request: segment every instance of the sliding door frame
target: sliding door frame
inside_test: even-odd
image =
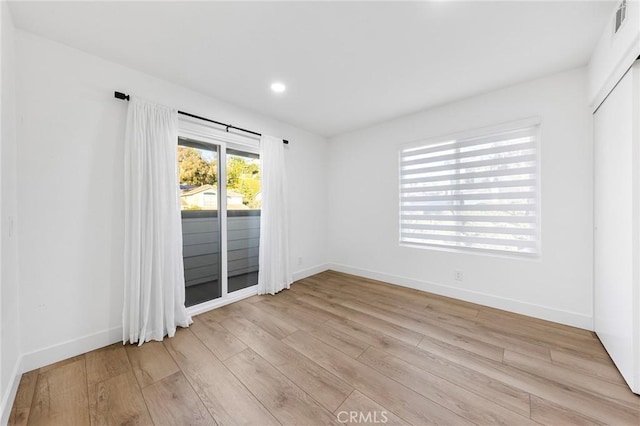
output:
[[[257,284],[228,294],[228,249],[227,222],[226,153],[227,147],[253,154],[259,154],[259,142],[256,138],[237,135],[225,132],[204,121],[186,116],[179,116],[178,136],[217,146],[218,150],[219,175],[218,182],[218,217],[220,221],[220,264],[221,296],[217,298],[195,305],[186,308],[189,315],[196,315],[243,299],[257,294]]]

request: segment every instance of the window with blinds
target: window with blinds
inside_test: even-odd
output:
[[[506,130],[494,131],[479,135],[422,144],[400,149],[400,241],[401,245],[433,246],[535,256],[539,253],[538,164],[538,124],[528,125]]]

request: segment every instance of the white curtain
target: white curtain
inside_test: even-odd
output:
[[[192,322],[184,307],[185,293],[182,252],[181,222],[177,170],[177,111],[132,97],[128,107],[125,146],[125,241],[124,254],[125,272],[124,281],[125,287],[123,317],[123,342],[142,344],[151,340],[162,340],[165,335],[174,336],[177,326],[186,327]]]
[[[262,204],[260,230],[258,294],[274,294],[290,286],[292,279],[289,264],[288,235],[288,208],[283,140],[269,136],[263,135],[260,142],[260,153],[262,184]]]

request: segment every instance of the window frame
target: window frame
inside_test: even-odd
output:
[[[539,261],[542,256],[542,199],[541,195],[542,183],[541,175],[542,163],[542,121],[540,117],[535,116],[524,119],[516,120],[500,124],[473,129],[431,138],[427,138],[398,145],[397,165],[398,169],[398,192],[397,196],[398,202],[397,218],[398,230],[398,242],[400,247],[422,249],[457,253],[510,258],[510,259]],[[456,140],[477,137],[479,138],[510,131],[522,130],[535,126],[535,158],[534,163],[536,168],[535,179],[535,223],[535,253],[530,253],[477,247],[449,246],[444,244],[408,242],[404,241],[402,236],[403,226],[402,222],[403,208],[403,185],[402,181],[403,177],[402,162],[403,150],[433,146]]]
[[[251,136],[234,134],[221,129],[210,123],[191,117],[178,115],[178,129],[176,143],[177,147],[181,137],[194,140],[204,144],[214,145],[218,147],[219,169],[219,182],[226,182],[226,161],[220,161],[225,158],[227,149],[245,152],[259,156],[260,152],[259,138]],[[257,294],[257,285],[252,286],[229,293],[228,288],[228,254],[227,245],[228,241],[227,204],[227,190],[226,185],[219,185],[218,204],[218,212],[220,230],[221,251],[220,264],[222,281],[221,286],[221,297],[188,307],[186,312],[190,315],[197,315],[251,296]]]

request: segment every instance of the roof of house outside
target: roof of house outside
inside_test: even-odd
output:
[[[217,187],[213,185],[207,184],[198,187],[186,190],[182,190],[181,197],[186,196],[194,195],[207,190],[217,194]],[[243,195],[239,193],[232,190],[227,190],[227,196],[242,197]]]

